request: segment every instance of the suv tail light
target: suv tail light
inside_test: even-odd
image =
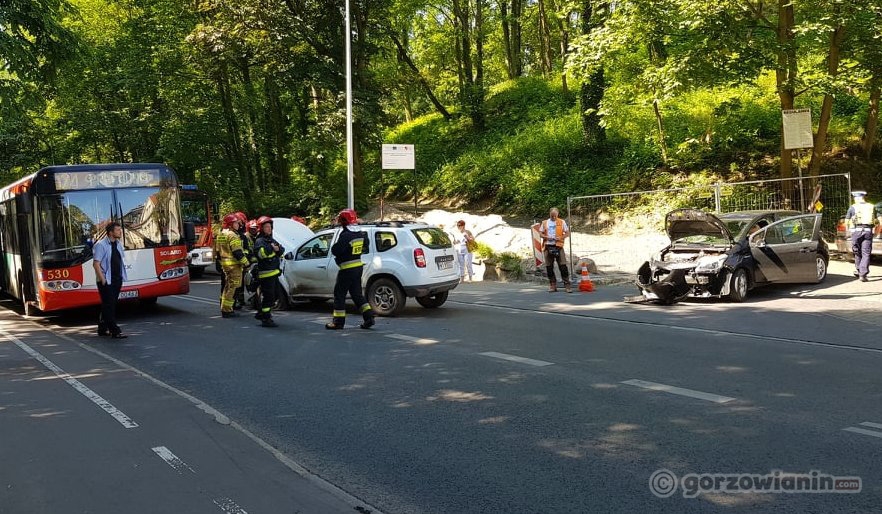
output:
[[[415,263],[418,268],[426,268],[426,260],[424,251],[420,248],[416,248],[414,251],[414,259]]]

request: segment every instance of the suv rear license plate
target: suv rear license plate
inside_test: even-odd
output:
[[[137,298],[138,296],[139,291],[137,290],[131,290],[129,291],[123,291],[119,293],[118,299],[124,299]]]
[[[454,258],[451,254],[446,256],[440,256],[435,258],[436,264],[439,270],[448,270],[453,268]]]

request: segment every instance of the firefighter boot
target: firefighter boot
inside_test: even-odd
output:
[[[263,327],[267,327],[271,328],[276,327],[278,326],[272,318],[266,317],[261,320],[261,326]]]
[[[366,311],[363,315],[364,322],[360,324],[360,328],[365,329],[369,329],[376,324],[375,323],[374,315],[372,311]]]

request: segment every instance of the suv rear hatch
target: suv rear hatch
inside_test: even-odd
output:
[[[450,240],[447,234],[439,228],[430,226],[426,226],[410,229],[419,244],[414,248],[412,257],[416,269],[425,273],[428,278],[439,280],[453,280],[459,278],[455,254]],[[419,257],[420,251],[425,259],[425,267],[416,266],[416,261]]]

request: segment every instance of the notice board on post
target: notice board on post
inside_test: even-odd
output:
[[[792,109],[782,111],[783,119],[783,128],[784,150],[808,148],[814,147],[813,129],[810,109]]]
[[[415,158],[414,145],[408,144],[382,144],[382,169],[415,169]]]

